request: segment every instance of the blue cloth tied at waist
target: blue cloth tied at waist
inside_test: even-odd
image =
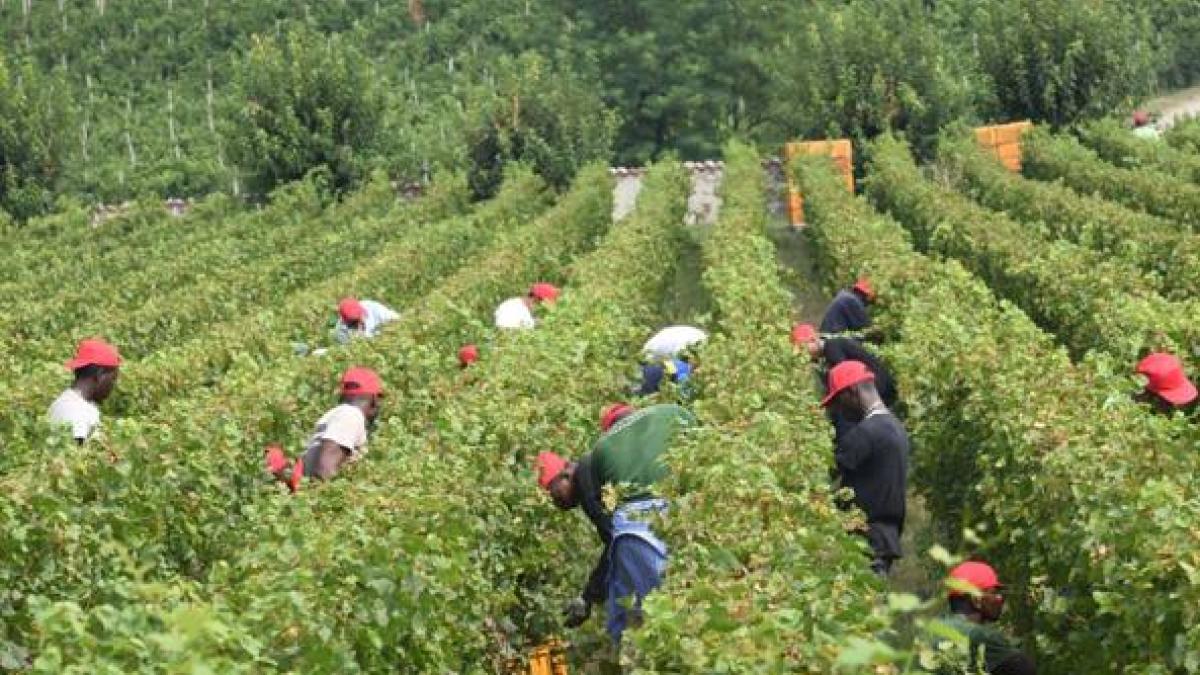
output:
[[[613,512],[613,536],[610,553],[610,566],[608,574],[607,629],[614,642],[619,643],[632,615],[640,617],[642,601],[649,592],[661,584],[667,561],[667,546],[651,529],[648,521],[654,514],[666,512],[668,504],[665,499],[648,499],[622,505]],[[635,600],[631,603],[624,602],[631,595]]]

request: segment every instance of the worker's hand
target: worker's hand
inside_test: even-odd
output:
[[[564,625],[568,628],[574,628],[580,626],[589,618],[591,609],[590,604],[586,599],[581,596],[573,599],[564,609]]]

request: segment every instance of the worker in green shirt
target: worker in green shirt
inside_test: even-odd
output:
[[[601,435],[590,452],[573,463],[553,453],[543,452],[537,456],[538,482],[550,495],[557,507],[564,510],[581,507],[593,524],[603,545],[603,551],[581,595],[572,601],[565,610],[565,624],[569,627],[579,626],[589,617],[594,604],[606,601],[607,629],[614,642],[619,644],[625,626],[640,624],[642,599],[660,584],[667,560],[667,546],[652,532],[650,521],[654,515],[666,513],[667,502],[653,494],[651,487],[666,474],[666,468],[659,460],[679,429],[693,422],[693,415],[677,405],[655,405],[639,410],[624,404],[614,404],[604,410],[601,419]],[[606,507],[604,497],[606,489],[616,490],[615,508]],[[633,604],[621,602],[631,596],[635,597]]]
[[[1008,638],[990,625],[999,619],[1004,603],[1001,585],[993,568],[984,562],[967,561],[953,568],[949,575],[952,582],[949,598],[951,614],[945,623],[967,638],[969,649],[969,672],[976,673],[981,665],[984,672],[993,675],[1037,675],[1034,661],[1012,644]]]

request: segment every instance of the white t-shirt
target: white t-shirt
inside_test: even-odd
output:
[[[495,327],[505,329],[529,329],[535,327],[535,320],[523,297],[513,297],[500,304],[495,311],[494,315]]]
[[[646,357],[654,359],[668,359],[677,355],[681,352],[707,339],[707,334],[701,329],[690,326],[671,326],[661,330],[648,340],[643,347],[643,353]]]
[[[399,314],[381,303],[371,300],[364,300],[360,301],[365,311],[361,331],[352,331],[340,317],[335,330],[335,335],[338,342],[344,344],[348,342],[353,335],[361,335],[365,337],[373,337],[382,325],[395,320],[399,318]]]
[[[313,472],[319,461],[321,447],[324,441],[329,440],[350,451],[350,460],[356,460],[366,453],[367,436],[366,419],[360,408],[348,404],[340,404],[324,414],[317,423],[314,433],[308,442],[304,456],[304,462],[308,473]]]
[[[1133,131],[1133,135],[1139,138],[1150,140],[1158,140],[1161,138],[1161,134],[1155,124],[1148,124],[1135,128]]]
[[[60,394],[50,407],[49,416],[51,423],[57,425],[68,425],[72,428],[73,437],[78,440],[84,440],[89,438],[100,422],[100,414],[99,409],[93,402],[86,400],[75,388],[68,388]]]

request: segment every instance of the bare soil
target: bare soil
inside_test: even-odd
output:
[[[1146,109],[1159,115],[1159,124],[1161,128],[1169,128],[1178,122],[1191,117],[1200,116],[1200,85],[1189,88],[1175,91],[1150,101],[1145,104]]]

